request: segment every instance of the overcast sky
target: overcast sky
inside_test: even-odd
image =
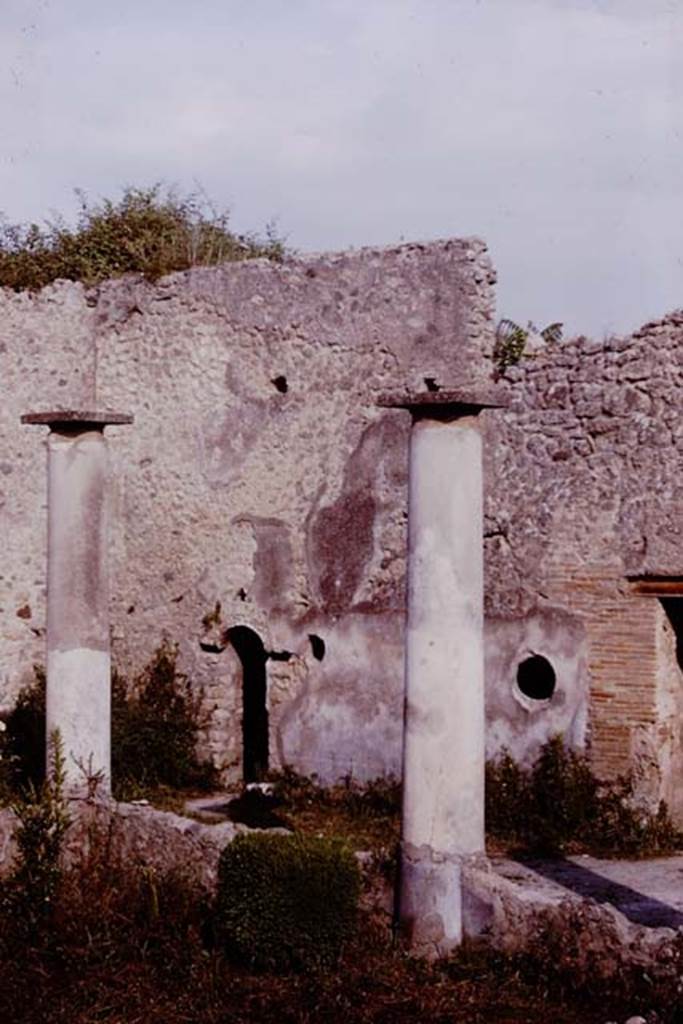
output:
[[[683,0],[183,0],[0,0],[0,208],[10,220],[41,219],[52,211],[72,214],[75,185],[94,197],[119,195],[121,186],[167,181],[188,190],[199,182],[219,206],[230,205],[235,229],[260,229],[273,217],[293,248],[319,250],[476,234],[487,240],[498,272],[498,314],[523,322],[563,320],[570,333],[626,332],[683,304]]]

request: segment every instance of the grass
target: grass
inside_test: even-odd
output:
[[[48,1019],[55,1024],[188,1024],[201,1021],[205,1024],[338,1024],[447,1024],[529,1024],[547,1020],[560,1024],[598,1024],[648,1011],[651,1024],[681,1024],[683,1009],[679,980],[683,943],[672,952],[671,969],[663,962],[655,979],[636,963],[632,970],[595,978],[582,938],[571,944],[566,935],[540,929],[526,955],[509,957],[485,948],[463,947],[457,955],[434,964],[416,960],[392,936],[384,917],[361,911],[358,929],[343,943],[338,961],[323,968],[256,970],[233,961],[220,942],[213,897],[200,887],[189,863],[184,872],[164,873],[125,855],[114,845],[115,830],[94,826],[75,863],[55,871],[60,844],[40,842],[53,835],[53,815],[36,813],[26,818],[31,841],[20,845],[20,859],[8,881],[0,885],[0,905],[6,909],[29,907],[32,913],[4,913],[0,939],[0,1020],[34,1024]],[[337,826],[345,821],[360,845],[395,835],[398,787],[378,782],[364,789],[349,782],[328,792],[288,772],[274,783],[301,828],[320,829],[326,809],[332,806]],[[35,900],[35,865],[40,879],[48,878],[49,899]],[[46,787],[41,798],[48,812],[60,795]]]
[[[545,744],[532,768],[521,767],[506,753],[487,764],[486,797],[487,849],[492,853],[556,856],[568,853],[588,853],[610,857],[642,857],[667,855],[683,848],[683,833],[674,826],[663,803],[654,813],[639,807],[629,778],[606,783],[595,777],[585,756],[565,748],[559,736]],[[145,800],[162,809],[184,814],[187,800],[215,790],[219,778],[210,764],[197,759],[196,746],[200,725],[200,702],[188,679],[177,669],[177,646],[163,642],[148,665],[130,684],[114,674],[112,709],[112,760],[114,796],[121,800]],[[283,827],[306,836],[341,837],[353,849],[373,852],[377,865],[392,872],[400,834],[400,784],[394,779],[377,779],[363,786],[350,778],[328,788],[287,768],[270,776],[271,794],[247,790],[228,802],[228,817],[256,828]],[[9,803],[28,786],[40,787],[45,772],[45,674],[39,667],[33,684],[21,692],[0,736],[0,802]]]
[[[249,970],[233,962],[216,943],[213,902],[193,878],[191,864],[185,874],[163,874],[117,852],[111,829],[93,825],[77,861],[66,870],[58,863],[63,834],[46,847],[40,840],[52,836],[50,809],[61,795],[46,788],[34,804],[47,812],[33,815],[29,823],[31,841],[22,845],[11,877],[0,886],[4,928],[0,931],[0,1019],[25,1024],[50,1020],[58,1024],[84,1024],[95,1021],[182,1024],[192,1021],[217,1022],[338,1020],[340,1016],[351,1021],[406,1020],[418,1013],[420,1021],[441,1020],[465,998],[470,1005],[490,1003],[481,974],[470,983],[461,976],[452,985],[441,969],[413,963],[391,944],[389,934],[370,923],[344,946],[340,963],[332,969],[280,970],[275,978],[266,971]],[[36,870],[40,879],[49,869],[49,899],[42,899],[43,886],[35,886]],[[521,991],[516,1002],[526,1008],[526,993]],[[224,906],[218,901],[219,922],[224,917]]]
[[[307,1024],[311,1022],[359,1024],[444,1024],[452,1022],[514,1024],[550,1019],[559,1024],[604,1024],[608,1010],[604,1002],[587,1002],[560,979],[552,980],[535,965],[509,959],[493,952],[465,950],[455,958],[433,964],[413,960],[382,928],[363,918],[357,937],[346,945],[336,968],[273,973],[251,970],[233,963],[219,948],[212,948],[207,920],[211,910],[190,876],[162,875],[116,857],[103,835],[64,877],[41,930],[17,949],[6,924],[0,937],[0,1019],[22,1024],[92,1024],[96,1021],[112,1024],[224,1024]]]
[[[627,778],[605,783],[594,775],[585,756],[565,748],[559,736],[544,745],[534,765],[528,769],[521,767],[506,753],[486,764],[486,805],[487,849],[492,855],[523,854],[547,856],[582,853],[611,857],[646,857],[667,855],[683,849],[683,834],[673,825],[664,804],[652,813],[635,803],[632,784]],[[301,776],[290,769],[270,775],[272,794],[266,797],[257,791],[247,791],[229,803],[230,817],[256,828],[283,827],[305,834],[342,837],[353,849],[370,851],[386,862],[393,861],[400,836],[401,786],[396,779],[378,779],[363,786],[350,778],[330,787],[320,786],[314,778]]]
[[[0,885],[0,904],[5,908],[31,908],[31,914],[4,912],[0,940],[0,1019],[22,1024],[96,1024],[229,1024],[338,1024],[453,1024],[528,1024],[549,1020],[559,1024],[604,1024],[605,1018],[624,1019],[632,1013],[658,1009],[657,1024],[680,1024],[683,1010],[675,960],[673,971],[661,971],[655,985],[642,967],[605,978],[586,976],[586,951],[541,928],[535,948],[523,956],[508,957],[485,948],[463,947],[455,956],[433,963],[413,959],[378,918],[361,912],[358,929],[351,931],[331,965],[255,970],[232,960],[222,944],[215,914],[225,908],[199,885],[190,863],[183,872],[159,872],[116,847],[114,828],[92,825],[88,839],[68,868],[58,865],[60,839],[48,847],[33,841],[20,845],[20,857],[9,880]],[[48,813],[31,817],[29,826],[35,839],[52,836],[52,816]],[[41,879],[49,869],[48,899],[35,900],[35,866]],[[47,812],[60,800],[58,785],[41,796]]]
[[[327,837],[342,836],[353,849],[381,852],[394,849],[400,837],[401,785],[394,778],[378,779],[362,785],[350,779],[329,787],[320,786],[314,779],[299,776],[289,769],[273,776],[273,796],[279,804],[278,812],[290,827],[303,833]]]

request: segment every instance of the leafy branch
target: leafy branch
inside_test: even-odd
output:
[[[552,323],[539,331],[532,321],[528,321],[527,328],[523,328],[515,322],[504,317],[497,324],[493,357],[498,373],[502,376],[510,366],[516,365],[521,359],[525,352],[530,335],[535,334],[539,335],[546,344],[556,344],[561,341],[563,324],[559,322]]]

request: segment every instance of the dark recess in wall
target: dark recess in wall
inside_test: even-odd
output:
[[[534,654],[520,662],[517,671],[517,684],[521,693],[532,700],[543,701],[549,700],[554,694],[556,683],[556,674],[550,662],[541,655]]]
[[[319,661],[322,661],[325,655],[326,648],[324,640],[319,636],[315,634],[309,634],[309,639],[313,656]]]
[[[242,727],[243,749],[243,778],[245,783],[261,781],[268,770],[269,749],[268,742],[268,714],[266,700],[266,662],[268,655],[260,638],[256,632],[245,626],[237,626],[227,630],[227,637],[237,654],[242,664]]]
[[[668,619],[673,629],[676,639],[676,654],[679,667],[683,670],[683,597],[677,598],[662,598],[662,604]]]

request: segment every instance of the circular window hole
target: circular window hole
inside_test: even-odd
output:
[[[517,685],[521,693],[532,701],[547,701],[551,699],[556,687],[556,674],[550,662],[541,655],[533,655],[520,662],[517,671]]]

